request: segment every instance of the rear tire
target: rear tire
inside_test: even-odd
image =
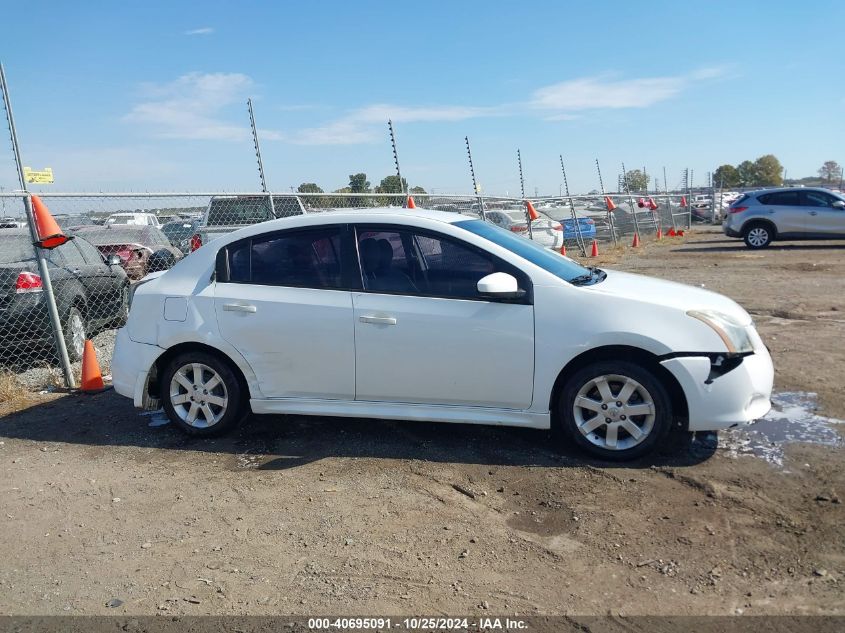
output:
[[[774,231],[771,225],[763,222],[757,222],[751,224],[744,230],[743,237],[745,243],[748,248],[755,249],[760,249],[768,247],[771,243],[774,237]]]
[[[72,306],[68,311],[64,321],[63,333],[65,344],[70,362],[77,362],[82,359],[87,332],[87,328],[84,317],[77,307]]]
[[[170,420],[184,432],[193,436],[207,437],[220,435],[232,429],[246,416],[245,395],[237,376],[228,363],[209,353],[197,351],[180,354],[171,360],[161,376],[161,403]]]
[[[673,417],[670,398],[665,388],[652,372],[640,365],[625,361],[600,361],[581,368],[565,384],[559,397],[554,421],[559,436],[594,456],[605,460],[620,461],[636,459],[653,451],[669,431]]]

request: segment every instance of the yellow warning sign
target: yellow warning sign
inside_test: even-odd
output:
[[[47,167],[39,171],[33,170],[29,167],[24,167],[24,176],[27,183],[36,184],[50,184],[54,183],[54,178],[52,168]]]

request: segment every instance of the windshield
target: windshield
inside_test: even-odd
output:
[[[578,284],[595,283],[604,279],[605,273],[594,268],[587,268],[540,245],[515,233],[503,229],[482,220],[468,220],[454,223],[454,225],[484,238],[508,250],[565,281]]]

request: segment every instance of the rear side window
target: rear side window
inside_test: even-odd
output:
[[[783,192],[775,192],[759,196],[758,199],[761,203],[767,205],[790,206],[797,206],[799,203],[799,195],[797,191],[785,191]]]
[[[341,261],[341,233],[339,228],[332,227],[318,229],[277,233],[241,241],[228,247],[228,278],[230,282],[325,289],[339,289],[344,288]]]

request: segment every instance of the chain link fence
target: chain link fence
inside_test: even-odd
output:
[[[342,193],[265,194],[261,193],[120,193],[102,194],[38,193],[63,231],[74,238],[52,250],[35,248],[27,221],[25,192],[0,193],[0,372],[11,372],[30,390],[76,385],[86,338],[93,342],[104,375],[109,373],[116,329],[124,324],[128,314],[132,285],[149,273],[165,270],[200,247],[239,228],[276,218],[341,210],[370,210],[408,205],[406,194]],[[644,239],[662,229],[689,227],[690,210],[679,206],[680,196],[652,196],[656,210],[622,194],[535,198],[530,200],[539,217],[529,222],[526,200],[492,196],[413,194],[414,206],[481,218],[559,252],[565,246],[569,256],[587,257],[593,240],[606,245],[628,243],[636,232]],[[62,332],[55,332],[49,317],[47,295],[38,267],[39,250],[45,258]],[[59,338],[67,350],[71,377],[63,372]],[[607,198],[615,204],[615,210],[608,211]]]

